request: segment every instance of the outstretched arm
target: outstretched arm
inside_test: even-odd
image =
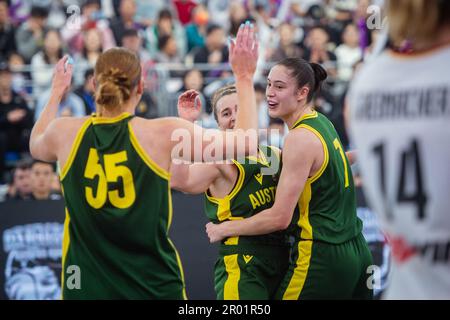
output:
[[[55,139],[56,135],[61,133],[58,129],[58,124],[56,119],[58,107],[65,92],[70,85],[73,71],[73,66],[71,63],[67,64],[67,69],[65,66],[69,58],[68,56],[64,56],[56,65],[53,78],[50,99],[33,127],[30,138],[30,150],[31,154],[34,158],[49,162],[56,161],[56,151],[57,151]]]
[[[179,191],[193,194],[197,194],[205,192],[209,187],[220,175],[220,171],[217,165],[204,163],[197,164],[182,164],[176,165],[172,164],[171,169],[171,177],[170,184],[171,182],[171,187]]]
[[[291,132],[286,139],[285,146],[283,150],[283,167],[277,188],[274,206],[246,219],[233,221],[227,221],[220,224],[216,224],[208,223],[206,229],[211,242],[216,242],[228,237],[242,235],[254,235],[267,234],[276,231],[286,229],[291,221],[293,213],[306,182],[311,172],[315,160],[318,156],[317,150],[321,150],[320,141],[310,132],[304,129],[299,129]]]
[[[235,130],[222,132],[217,130],[206,129],[206,130],[180,119],[170,119],[165,125],[172,142],[172,158],[178,158],[190,161],[215,161],[225,159],[235,158],[257,153],[257,121],[256,100],[253,85],[253,78],[256,68],[258,53],[258,46],[255,35],[254,28],[250,24],[240,27],[237,35],[236,42],[232,42],[230,48],[230,63],[235,77],[238,96],[238,107]]]

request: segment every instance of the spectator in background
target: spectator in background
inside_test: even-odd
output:
[[[27,200],[31,199],[31,180],[30,176],[31,172],[31,162],[27,160],[21,160],[17,162],[13,171],[13,178],[12,182],[9,187],[8,192],[6,196],[6,200]]]
[[[178,52],[181,57],[184,57],[187,51],[186,44],[186,36],[185,31],[181,25],[173,18],[172,14],[169,9],[164,9],[159,12],[158,17],[156,24],[146,29],[145,36],[146,42],[146,46],[150,53],[154,58],[159,49],[159,39],[164,36],[172,36],[176,43],[177,49],[178,47]]]
[[[113,33],[117,46],[122,46],[122,41],[123,35],[126,29],[134,29],[139,30],[143,28],[143,26],[135,21],[134,17],[136,13],[136,4],[134,0],[121,0],[120,3],[119,10],[120,16],[112,18],[110,23],[110,27]]]
[[[33,92],[34,96],[37,96],[46,90],[50,87],[53,75],[53,66],[63,57],[62,39],[57,29],[48,29],[44,36],[44,45],[41,51],[40,51],[33,56],[31,60],[31,70],[33,82]]]
[[[159,63],[181,63],[182,59],[179,54],[176,41],[172,35],[164,35],[159,38],[158,43],[158,47],[159,51],[156,54],[154,60]]]
[[[270,60],[273,61],[280,61],[286,58],[291,58],[295,57],[302,58],[304,57],[304,52],[295,42],[295,27],[288,23],[283,23],[278,27],[279,39],[279,44],[277,48],[273,53]]]
[[[211,106],[205,98],[203,90],[204,88],[204,79],[202,73],[197,69],[191,69],[186,72],[183,78],[183,85],[179,91],[178,90],[177,96],[182,94],[188,90],[195,90],[199,93],[199,97],[201,104],[204,108],[202,111],[202,115],[200,116],[201,126],[207,128],[217,128],[217,124],[215,120],[213,115]]]
[[[229,11],[229,34],[233,36],[236,36],[238,30],[242,22],[246,20],[248,17],[248,13],[244,5],[245,4],[240,1],[234,1],[229,4],[228,13]]]
[[[372,40],[370,31],[367,26],[367,19],[369,14],[368,10],[367,10],[370,4],[371,0],[358,0],[358,4],[355,11],[354,16],[354,24],[358,27],[359,31],[359,44],[362,51],[364,52],[367,47],[371,44]]]
[[[192,11],[192,22],[185,27],[187,43],[187,52],[191,52],[195,48],[204,46],[205,42],[206,29],[209,19],[209,15],[207,9],[203,5],[199,5]]]
[[[3,181],[5,170],[5,157],[7,152],[12,152],[19,154],[27,151],[28,147],[30,131],[33,125],[33,118],[31,110],[28,107],[26,102],[22,97],[12,90],[12,76],[11,71],[7,62],[1,62],[0,65],[0,185]]]
[[[83,100],[77,95],[69,90],[64,94],[58,107],[58,111],[57,116],[68,116],[81,117],[86,115]],[[50,97],[51,92],[51,88],[50,88],[42,94],[38,99],[36,104],[35,113],[35,120],[36,122],[40,114],[48,102]]]
[[[162,0],[135,0],[136,6],[136,13],[134,17],[135,21],[145,27],[151,26],[156,21],[157,13],[161,10],[167,5],[166,1]]]
[[[31,181],[31,200],[61,200],[61,195],[56,193],[52,192],[52,188],[54,173],[53,165],[49,163],[38,160],[34,160],[31,166],[30,183]]]
[[[19,53],[25,60],[28,64],[30,62],[32,57],[40,50],[42,49],[44,41],[44,35],[47,27],[45,27],[48,14],[48,10],[45,8],[37,6],[33,6],[31,9],[30,15],[27,19],[26,22],[21,25],[17,31],[16,36],[16,45]]]
[[[183,26],[188,24],[191,23],[192,13],[193,11],[196,7],[198,5],[196,1],[188,0],[173,0],[173,5],[175,8],[177,12],[179,21]]]
[[[335,77],[337,73],[336,68],[336,57],[334,53],[329,50],[327,46],[329,38],[327,31],[322,27],[316,27],[310,30],[305,41],[306,46],[305,55],[304,59],[310,62],[321,64],[326,70],[330,78],[331,77]]]
[[[337,59],[337,69],[338,79],[344,81],[349,81],[352,77],[353,71],[353,67],[355,63],[362,59],[362,51],[359,45],[359,30],[354,24],[350,24],[345,27],[342,37],[343,43],[336,48],[335,52]]]
[[[25,62],[23,58],[19,53],[14,52],[9,55],[8,61],[10,68],[12,72],[12,90],[25,98],[29,103],[31,99],[29,96],[33,88],[25,82],[31,78],[30,73],[22,71],[25,66]]]
[[[214,17],[214,22],[219,25],[223,26],[225,30],[229,30],[230,18],[229,10],[231,2],[236,0],[208,0],[206,5],[207,5],[208,12],[209,16]]]
[[[124,33],[122,40],[122,46],[130,50],[138,55],[143,66],[148,64],[148,62],[152,60],[150,55],[147,50],[145,50],[142,46],[142,39],[139,35],[138,31],[135,29],[127,29]]]
[[[8,0],[0,0],[0,60],[7,59],[9,55],[17,50],[16,48],[15,35],[15,30],[12,24],[11,25],[8,9],[9,9]]]
[[[84,77],[84,84],[80,86],[73,92],[81,98],[84,104],[85,115],[90,115],[96,111],[95,107],[95,103],[94,96],[95,90],[93,81],[94,75],[94,71],[92,68],[85,70]]]
[[[99,56],[103,52],[102,41],[102,34],[100,30],[93,28],[86,30],[83,34],[83,48],[81,54],[75,55],[75,84],[80,86],[83,82],[84,76],[84,72],[88,69],[93,68]]]
[[[213,65],[215,64],[226,63],[228,62],[228,49],[225,43],[225,34],[223,28],[217,25],[212,24],[208,26],[206,33],[206,38],[205,45],[194,52],[194,63],[207,63]]]
[[[65,26],[61,29],[61,34],[64,41],[68,46],[69,50],[72,54],[81,53],[84,47],[84,32],[90,29],[96,29],[100,31],[102,35],[101,39],[102,41],[102,48],[106,50],[112,47],[116,46],[114,36],[109,26],[109,22],[103,14],[100,4],[100,0],[86,0],[82,6],[80,20],[81,29],[73,26],[73,21],[68,20]]]
[[[148,91],[144,91],[143,93],[140,101],[136,108],[135,112],[136,116],[145,118],[150,119],[158,118],[159,115],[158,110],[158,106],[155,99]]]

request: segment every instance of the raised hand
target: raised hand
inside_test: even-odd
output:
[[[52,83],[52,93],[54,94],[63,95],[71,85],[72,76],[73,72],[73,60],[67,55],[60,59],[56,65],[54,72]]]
[[[199,92],[192,90],[188,90],[179,96],[177,105],[179,117],[192,122],[196,121],[200,117],[202,106]]]
[[[230,45],[230,64],[235,77],[236,78],[253,78],[256,68],[258,57],[258,43],[255,32],[254,26],[247,21],[246,23],[241,25],[237,34],[236,40],[231,40]]]

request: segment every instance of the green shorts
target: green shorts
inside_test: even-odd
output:
[[[282,279],[285,275],[289,264],[289,247],[261,247],[259,248],[254,247],[248,250],[240,248],[236,250],[229,248],[226,250],[221,250],[215,266],[215,289],[218,300],[266,300],[273,299]]]
[[[294,243],[291,254],[291,262],[287,273],[276,295],[276,299],[290,300],[307,299],[372,299],[373,295],[373,290],[368,287],[367,281],[372,274],[368,273],[368,268],[372,263],[372,256],[367,244],[362,234],[342,244],[334,244],[318,241],[301,240]]]

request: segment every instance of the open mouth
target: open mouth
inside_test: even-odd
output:
[[[274,109],[278,106],[278,103],[273,101],[268,101],[268,108],[273,110]]]

